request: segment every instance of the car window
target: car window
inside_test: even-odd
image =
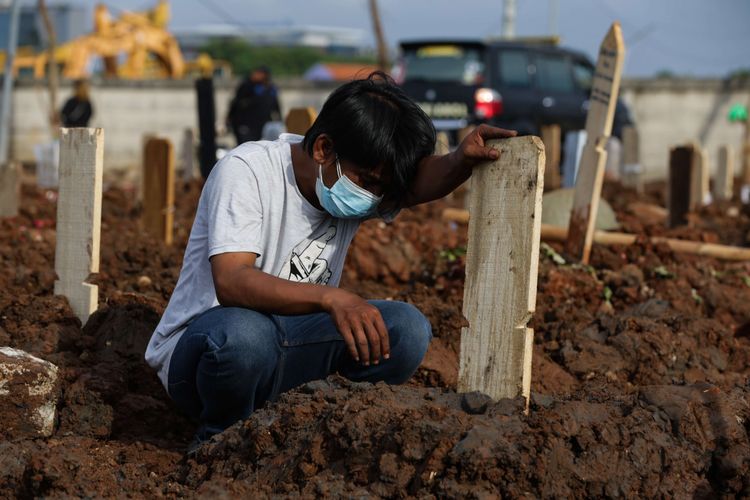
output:
[[[482,61],[482,55],[479,48],[456,45],[427,45],[410,49],[405,52],[402,63],[403,81],[418,80],[460,82],[467,85],[479,83],[483,78],[484,65]]]
[[[573,75],[578,88],[587,92],[591,91],[594,70],[591,66],[578,61],[573,63]]]
[[[572,76],[568,62],[565,58],[551,55],[540,55],[536,57],[537,82],[538,88],[543,91],[554,92],[572,92],[574,88]]]
[[[500,79],[503,86],[521,88],[525,88],[530,87],[532,82],[531,77],[533,71],[528,58],[527,53],[516,50],[507,50],[499,52],[499,62],[498,67]]]

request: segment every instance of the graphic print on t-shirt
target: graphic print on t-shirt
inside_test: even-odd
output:
[[[335,224],[331,224],[322,234],[310,240],[306,239],[295,247],[292,251],[290,256],[285,262],[278,277],[297,282],[327,285],[332,273],[328,265],[328,261],[320,257],[325,249],[328,242],[335,236],[337,229]]]

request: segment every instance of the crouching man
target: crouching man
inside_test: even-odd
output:
[[[302,137],[284,133],[277,141],[248,142],[236,148],[216,164],[203,189],[177,285],[147,348],[146,360],[156,371],[175,404],[200,423],[193,448],[288,390],[301,384],[336,373],[355,381],[404,383],[420,365],[432,336],[429,322],[415,306],[396,301],[370,301],[337,287],[349,244],[363,219],[378,217],[391,220],[400,209],[443,197],[466,180],[477,163],[498,158],[498,153],[485,145],[486,139],[512,136],[516,133],[486,126],[476,128],[451,155],[432,156],[436,134],[429,117],[384,74],[376,73],[365,79],[346,83],[331,94],[310,130]]]

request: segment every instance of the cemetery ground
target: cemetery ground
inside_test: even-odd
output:
[[[750,264],[672,252],[667,246],[650,244],[644,236],[667,235],[684,239],[747,246],[750,235],[750,209],[735,202],[720,202],[689,215],[689,225],[667,230],[661,213],[643,208],[645,202],[664,206],[665,183],[649,185],[642,196],[618,184],[605,184],[603,194],[616,211],[623,231],[640,235],[634,246],[594,246],[589,265],[572,264],[564,257],[562,244],[541,245],[536,311],[529,325],[534,328],[531,403],[525,415],[523,398],[492,401],[478,393],[456,394],[462,312],[466,226],[442,219],[443,208],[462,205],[461,200],[442,201],[403,212],[391,226],[374,220],[364,224],[350,249],[342,285],[369,298],[389,298],[413,303],[429,317],[435,334],[428,355],[412,381],[403,386],[357,384],[335,377],[301,386],[226,431],[192,457],[183,454],[194,428],[170,403],[154,372],[142,361],[146,345],[175,284],[200,190],[198,181],[177,186],[174,244],[170,246],[144,234],[139,226],[141,211],[134,191],[111,187],[103,193],[100,272],[90,281],[99,285],[99,309],[83,328],[64,297],[54,296],[55,192],[24,185],[19,217],[0,219],[0,344],[24,350],[59,366],[59,395],[54,433],[50,438],[22,438],[0,427],[0,497],[245,496],[276,494],[295,496],[486,497],[487,493],[515,497],[608,496],[729,497],[750,495]]]

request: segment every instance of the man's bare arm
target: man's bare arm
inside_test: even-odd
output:
[[[499,157],[499,153],[486,145],[486,141],[490,139],[513,137],[518,134],[514,131],[507,130],[480,124],[472,133],[468,135],[455,151],[443,156],[432,155],[425,158],[420,162],[416,176],[406,202],[406,206],[412,206],[442,198],[457,188],[471,176],[472,168],[483,161],[494,161]]]

